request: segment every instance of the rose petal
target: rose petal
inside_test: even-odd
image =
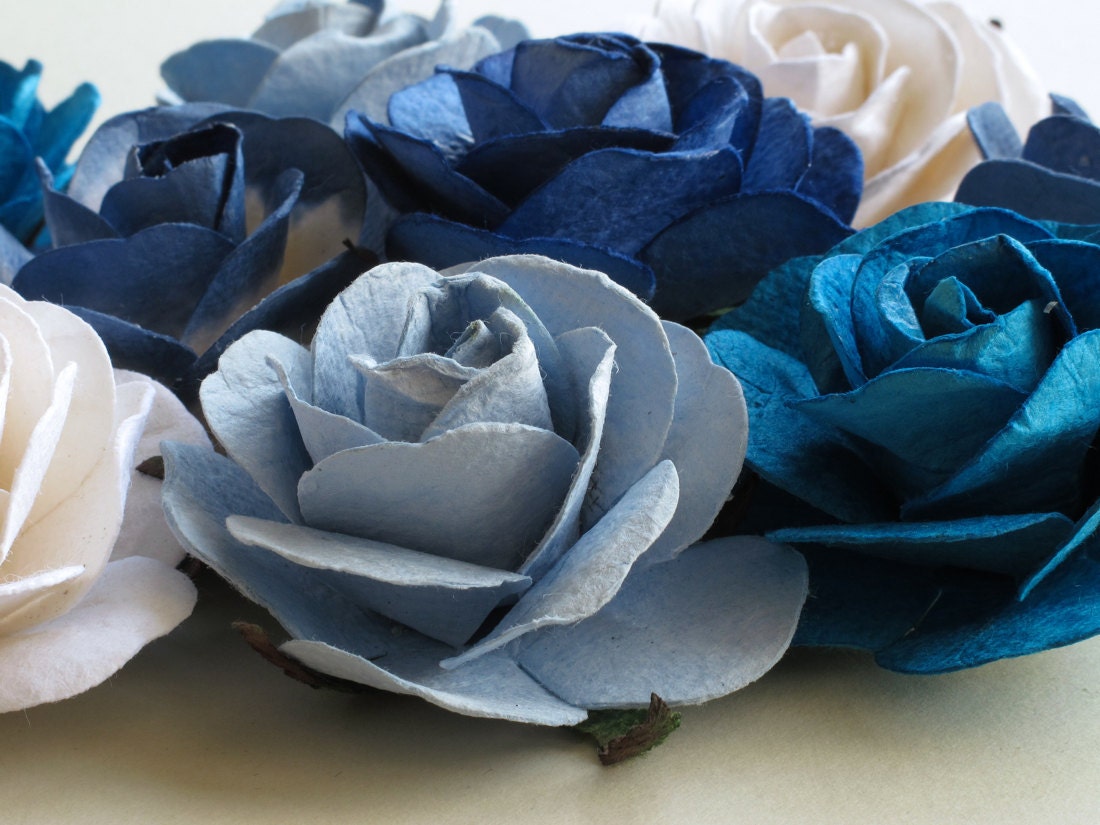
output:
[[[171,56],[160,65],[160,76],[181,99],[192,101],[219,101],[232,106],[243,108],[247,106],[252,93],[279,55],[279,50],[262,42],[239,39],[201,41]]]
[[[85,598],[64,616],[19,634],[0,637],[0,667],[6,675],[0,684],[0,713],[67,698],[105,681],[150,641],[167,633],[191,613],[197,594],[188,577],[152,559],[131,558],[109,564]]]
[[[547,628],[525,639],[518,657],[520,665],[554,693],[583,708],[645,706],[653,692],[674,705],[699,703],[730,693],[759,678],[776,663],[790,643],[807,590],[806,564],[790,549],[752,537],[720,539],[690,548],[672,561],[643,568],[629,576],[616,597],[594,616],[571,626]]]

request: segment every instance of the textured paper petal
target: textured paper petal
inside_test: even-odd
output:
[[[170,566],[178,564],[185,554],[168,527],[164,517],[161,495],[162,481],[137,470],[132,470],[123,522],[111,555],[112,561],[136,555],[153,558]],[[149,381],[144,375],[115,369],[115,385],[132,382],[151,385],[154,393],[152,406],[133,456],[133,466],[137,466],[146,460],[161,454],[160,442],[167,440],[208,447],[209,441],[203,426],[184,406],[174,394],[161,384]]]
[[[365,610],[319,579],[307,568],[289,562],[272,553],[237,542],[224,527],[229,516],[248,516],[268,520],[281,520],[282,515],[273,503],[237,465],[208,449],[165,442],[164,451],[166,474],[163,491],[165,515],[175,535],[187,551],[209,565],[245,596],[269,610],[290,634],[298,638],[323,639],[370,658],[388,652],[392,636],[388,623]]]
[[[2,226],[0,226],[0,284],[10,285],[16,273],[25,263],[31,259],[32,254]]]
[[[6,675],[0,687],[0,713],[65,699],[101,683],[117,671],[148,642],[169,632],[191,613],[196,597],[194,585],[182,574],[152,559],[134,558],[111,563],[82,601],[64,616],[20,634],[0,638],[0,667]]]
[[[315,3],[292,0],[279,4],[267,17],[264,22],[251,36],[255,39],[284,50],[297,42],[318,32],[329,29],[350,34],[367,34],[372,30],[382,10],[383,3],[376,0],[339,4],[329,2]]]
[[[1100,328],[1100,302],[1095,299],[1100,293],[1100,248],[1094,243],[1080,243],[1059,240],[1055,241],[1041,241],[1028,244],[1028,250],[1035,258],[1039,265],[1051,272],[1057,282],[1059,297],[1078,332]]]
[[[1052,551],[1068,538],[1073,528],[1072,522],[1060,514],[1036,514],[1015,516],[993,516],[934,522],[898,522],[852,525],[836,525],[783,529],[767,534],[772,540],[796,545],[810,543],[841,548],[911,564],[931,566],[948,565],[1006,574],[1020,579],[1047,561]]]
[[[351,600],[442,642],[455,646],[461,645],[479,628],[489,614],[503,599],[523,592],[532,583],[528,577],[418,552],[380,542],[288,524],[231,516],[227,522],[228,532],[241,542],[271,550],[291,562],[330,574],[325,579],[334,588],[346,593]]]
[[[1028,162],[1014,159],[985,161],[972,169],[961,182],[955,197],[957,201],[978,206],[999,206],[1035,218],[1082,224],[1095,223],[1100,215],[1100,185],[1090,180],[1050,171]]]
[[[549,628],[527,638],[518,657],[520,665],[556,694],[577,705],[590,708],[644,706],[653,692],[673,704],[696,704],[730,693],[757,679],[777,662],[790,642],[808,588],[805,562],[793,550],[752,537],[722,539],[695,546],[671,561],[641,569],[627,578],[617,597],[593,617],[572,626]]]
[[[702,208],[665,229],[641,251],[640,259],[654,269],[658,286],[652,307],[663,316],[672,320],[685,319],[744,301],[758,281],[771,269],[791,258],[823,252],[850,234],[851,230],[821,206],[795,193],[785,192],[761,192],[731,198]],[[713,242],[716,236],[724,240],[719,247]]]
[[[553,335],[582,326],[599,326],[616,344],[617,373],[613,379],[599,462],[594,473],[583,528],[590,526],[613,505],[629,486],[658,461],[672,420],[676,387],[675,367],[668,342],[657,316],[620,287],[601,274],[576,269],[551,260],[529,256],[495,258],[475,265],[476,270],[500,279],[514,288]]]
[[[703,536],[726,502],[743,466],[748,441],[748,421],[744,395],[736,378],[727,370],[712,363],[705,346],[695,333],[676,324],[663,322],[676,362],[678,381],[675,413],[662,458],[671,460],[676,467],[680,488],[680,498],[673,519],[643,558],[646,564],[667,560]]]
[[[1094,124],[1078,117],[1054,115],[1042,120],[1032,126],[1020,157],[1050,170],[1096,181],[1100,180],[1100,173],[1092,165],[1100,158],[1100,132]]]
[[[749,465],[765,479],[835,517],[847,521],[885,521],[896,513],[896,505],[882,482],[860,456],[858,446],[844,433],[811,420],[789,402],[817,395],[806,367],[796,360],[758,342],[750,336],[733,330],[716,330],[705,337],[712,358],[732,371],[740,380],[748,404],[750,436],[746,459]]]
[[[984,159],[1011,159],[1021,157],[1023,145],[1015,128],[1004,109],[998,102],[988,101],[968,110],[967,115],[967,123]]]
[[[636,561],[652,544],[672,519],[680,493],[676,471],[671,462],[663,461],[636,483],[596,525],[586,532],[520,600],[486,637],[460,655],[441,663],[445,668],[455,668],[541,628],[574,624],[596,613],[614,597]]]
[[[417,696],[440,707],[462,714],[538,724],[562,726],[576,724],[586,719],[586,712],[559,699],[542,687],[503,652],[487,655],[457,670],[444,670],[438,666],[439,659],[449,654],[449,648],[429,640],[407,641],[378,662],[385,663],[386,669],[366,659],[320,642],[298,640],[285,643],[280,649],[308,666],[325,673],[387,691]]]
[[[262,42],[238,39],[201,41],[172,55],[160,65],[160,76],[181,99],[188,101],[216,101],[240,108],[246,108],[253,92],[279,55],[279,50]]]
[[[522,425],[480,424],[453,430],[425,443],[385,443],[341,452],[322,461],[302,476],[297,489],[304,522],[310,526],[364,537],[472,563],[513,570],[539,541],[561,504],[580,457],[572,445],[552,433]],[[446,502],[445,507],[425,507],[428,502]]]
[[[268,356],[276,358],[290,371],[308,369],[308,353],[300,346],[277,334],[260,330],[248,334],[227,349],[220,360],[218,370],[202,382],[200,397],[208,425],[229,456],[246,471],[279,508],[287,519],[299,523],[302,517],[297,497],[298,478],[313,464],[298,433],[294,416],[276,371],[266,364]]]
[[[440,270],[466,262],[526,253],[566,262],[578,267],[602,272],[643,300],[652,298],[655,288],[655,279],[651,269],[636,260],[607,249],[575,243],[567,239],[544,238],[512,239],[496,233],[467,226],[424,213],[417,213],[398,220],[388,234],[386,246],[388,257],[393,260],[405,259],[416,260]]]

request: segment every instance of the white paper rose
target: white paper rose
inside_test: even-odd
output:
[[[324,313],[310,349],[270,332],[251,332],[228,348],[200,391],[206,417],[229,456],[166,444],[165,501],[170,523],[188,548],[274,615],[293,638],[281,650],[318,671],[378,688],[412,694],[463,713],[556,725],[581,722],[588,708],[646,706],[653,691],[673,705],[700,702],[733,691],[765,672],[787,648],[805,593],[805,564],[791,549],[755,538],[729,538],[693,545],[712,522],[737,477],[745,452],[745,406],[738,382],[711,363],[696,334],[660,319],[643,303],[604,275],[533,255],[495,258],[441,275],[419,264],[387,263],[358,278]]]
[[[0,287],[0,640],[0,713],[73,696],[107,679],[149,641],[169,631],[191,612],[196,594],[188,578],[170,567],[181,555],[175,542],[160,543],[165,562],[135,554],[134,546],[120,547],[114,561],[111,555],[122,527],[135,456],[148,417],[157,422],[150,439],[164,433],[196,441],[195,423],[169,393],[144,377],[114,373],[102,342],[88,325],[65,309],[48,303],[25,301],[7,287]],[[165,530],[144,524],[159,521],[148,494],[129,510],[131,541],[165,536]]]
[[[951,199],[962,176],[981,159],[966,127],[965,114],[969,108],[991,100],[1001,103],[1020,132],[1048,113],[1048,100],[1033,70],[1008,39],[993,25],[975,19],[953,2],[922,3],[899,0],[659,0],[653,16],[633,26],[643,39],[680,44],[743,65],[758,75],[768,96],[787,96],[813,117],[815,125],[838,127],[856,141],[864,155],[866,183],[854,226],[871,225],[904,207],[920,202]]]

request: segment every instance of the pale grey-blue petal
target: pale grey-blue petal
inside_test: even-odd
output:
[[[692,704],[707,701],[740,689],[765,673],[777,662],[790,644],[807,591],[807,571],[803,558],[789,548],[754,537],[732,537],[693,546],[669,562],[638,569],[626,580],[617,597],[596,615],[573,626],[548,628],[523,640],[517,659],[521,666],[554,693],[579,706],[590,708],[616,708],[647,705],[653,692],[672,704]]]
[[[321,462],[300,478],[299,499],[306,525],[343,532],[487,566],[514,570],[542,537],[562,503],[579,459],[576,448],[551,432],[521,425],[490,423],[464,426],[424,443],[386,443],[340,452]]]
[[[639,480],[600,521],[579,540],[536,585],[532,587],[486,637],[463,653],[442,663],[445,668],[455,668],[530,633],[552,626],[575,624],[595,614],[614,598],[638,558],[649,548],[673,517],[679,497],[679,488],[676,471],[671,462],[664,461]]]

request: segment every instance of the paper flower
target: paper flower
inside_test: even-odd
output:
[[[389,98],[387,123],[374,114],[349,114],[345,136],[389,202],[403,214],[387,235],[388,256],[440,267],[503,253],[534,252],[602,271],[646,300],[663,318],[684,319],[739,303],[770,268],[794,256],[824,251],[851,232],[846,224],[857,206],[862,175],[857,149],[844,135],[832,129],[816,129],[786,100],[762,98],[756,78],[739,67],[678,48],[645,45],[625,35],[587,34],[524,43],[480,62],[469,73],[442,68],[430,79],[400,91]]]
[[[73,169],[65,162],[72,145],[88,126],[99,103],[99,93],[91,84],[81,84],[70,97],[47,113],[37,98],[37,90],[43,67],[38,61],[30,60],[21,71],[0,60],[0,234],[5,230],[10,237],[0,238],[0,265],[4,256],[2,247],[14,239],[27,246],[32,245],[42,224],[42,200],[35,167],[35,158],[41,158],[54,175],[59,187],[64,187]]]
[[[66,698],[98,684],[113,674],[147,642],[170,631],[191,612],[196,592],[187,577],[170,567],[182,554],[177,546],[143,548],[133,542],[151,534],[135,520],[127,492],[139,438],[158,397],[151,381],[135,376],[121,376],[117,385],[106,350],[89,325],[55,304],[25,301],[7,287],[0,287],[0,409],[3,410],[3,439],[0,441],[0,489],[3,490],[4,526],[0,529],[0,713]],[[158,432],[191,438],[201,429],[163,389],[153,413]],[[131,523],[128,541],[116,544],[125,512]],[[137,521],[159,515],[137,502]],[[176,550],[168,564],[146,556]]]
[[[12,284],[25,297],[63,303],[91,323],[103,337],[117,366],[149,374],[186,394],[213,368],[225,345],[252,328],[295,330],[310,327],[333,296],[363,269],[360,263],[341,255],[345,239],[357,240],[364,220],[365,184],[356,164],[337,135],[325,126],[304,118],[276,119],[210,105],[151,109],[117,116],[96,131],[82,155],[66,196],[46,185],[45,214],[55,248],[36,256],[20,269]]]
[[[804,564],[794,551],[756,538],[724,539],[683,549],[702,535],[723,503],[740,468],[746,435],[743,401],[737,382],[710,362],[698,337],[676,324],[663,324],[638,300],[603,275],[532,255],[484,260],[469,271],[441,275],[421,265],[394,263],[375,268],[346,289],[322,316],[310,350],[270,332],[252,332],[230,347],[200,391],[206,418],[228,454],[166,445],[165,510],[182,543],[251,598],[267,607],[293,638],[281,650],[318,671],[374,687],[415,695],[461,713],[556,725],[578,723],[588,708],[647,706],[654,691],[670,703],[698,703],[734,690],[767,671],[787,646],[804,596]]]
[[[1100,566],[1096,559],[1100,510],[1095,445],[1100,414],[1100,247],[1091,242],[1060,239],[1046,227],[1004,210],[935,203],[913,207],[844,241],[823,258],[797,261],[770,274],[747,304],[723,317],[706,338],[712,356],[742,378],[748,401],[751,433],[747,462],[764,480],[794,497],[773,513],[771,538],[804,547],[811,559],[811,593],[798,639],[805,642],[873,648],[881,665],[914,672],[946,671],[1072,642],[1100,631]]]
[[[996,26],[979,21],[952,2],[921,3],[910,0],[835,0],[825,5],[807,0],[659,0],[654,17],[636,26],[639,34],[647,39],[673,42],[739,63],[758,74],[767,94],[789,97],[820,126],[835,126],[853,138],[862,150],[867,178],[855,225],[868,226],[903,208],[925,201],[950,199],[963,175],[980,159],[966,130],[966,109],[991,100],[1001,102],[1020,129],[1046,114],[1044,90],[1026,60]]]
[[[431,75],[438,64],[465,69],[483,57],[511,46],[528,35],[520,23],[492,16],[482,17],[467,29],[458,30],[451,24],[449,3],[444,0],[432,21],[403,12],[381,20],[384,0],[354,0],[344,3],[315,0],[280,3],[251,38],[203,41],[171,56],[161,67],[161,74],[172,91],[168,102],[214,101],[279,117],[307,116],[343,129],[344,114],[350,109],[373,111],[384,104],[390,93]]]
[[[975,138],[986,160],[970,171],[960,185],[955,200],[974,205],[1001,206],[1032,218],[1079,224],[1100,224],[1100,153],[1100,131],[1074,101],[1060,96],[1052,96],[1054,114],[1033,125],[1023,144],[1000,104],[989,103],[971,110],[968,119]]]

